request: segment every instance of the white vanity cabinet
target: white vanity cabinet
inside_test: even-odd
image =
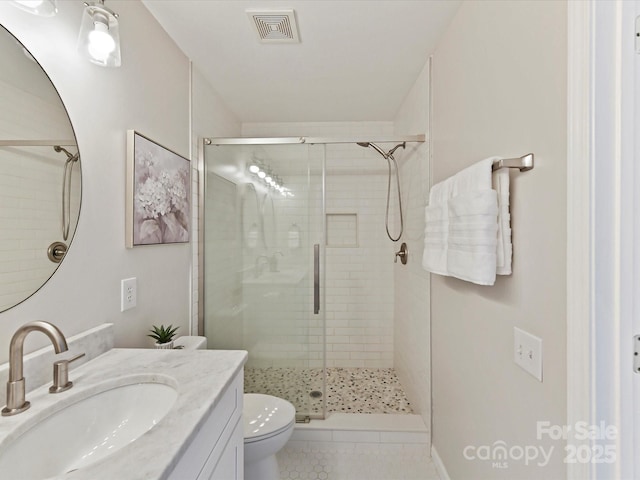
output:
[[[241,369],[226,389],[217,405],[203,422],[195,437],[190,443],[174,469],[167,477],[171,480],[242,480],[244,476],[243,471],[244,436],[242,419],[243,401],[243,370]]]

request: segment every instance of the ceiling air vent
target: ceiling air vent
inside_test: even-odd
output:
[[[257,33],[259,38],[262,43],[300,43],[294,10],[255,11],[249,9],[247,12]]]

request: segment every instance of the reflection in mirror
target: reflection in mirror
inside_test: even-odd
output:
[[[252,183],[248,182],[244,184],[241,198],[242,206],[241,210],[242,224],[242,234],[245,247],[249,249],[254,249],[258,246],[261,230],[261,221],[259,213],[258,200],[257,193],[255,187]]]
[[[263,237],[264,247],[267,249],[272,248],[276,246],[276,221],[273,197],[270,190],[264,196],[262,206],[262,215]]]
[[[31,55],[7,30],[0,26],[0,65],[9,67],[0,69],[0,312],[10,308],[32,295],[50,278],[63,258],[75,231],[80,209],[81,189],[81,177],[79,155],[73,130],[65,108],[55,88],[44,71]]]

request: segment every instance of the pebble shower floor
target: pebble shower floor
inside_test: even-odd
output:
[[[277,367],[266,368],[245,368],[245,393],[263,393],[287,399],[300,411],[309,411],[312,415],[321,413],[322,398],[314,398],[309,395],[313,391],[320,391],[327,396],[327,414],[332,412],[351,413],[380,413],[409,414],[413,413],[405,393],[393,369],[353,368],[327,368],[327,391],[323,392],[322,377],[322,369],[301,369]]]
[[[287,444],[277,455],[282,480],[440,480],[426,448],[422,445],[384,444],[358,444],[342,442],[304,442],[294,441]],[[411,414],[412,410],[394,369],[346,368],[327,368],[327,414],[334,412],[349,413],[374,413]],[[286,398],[299,408],[312,414],[321,414],[321,399],[313,399],[309,392],[323,390],[321,369],[269,368],[245,368],[245,389],[247,393],[259,392]]]

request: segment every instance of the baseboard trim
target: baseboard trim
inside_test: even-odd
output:
[[[442,460],[437,452],[436,448],[432,444],[431,451],[431,455],[434,467],[435,467],[438,474],[441,480],[451,480]]]

